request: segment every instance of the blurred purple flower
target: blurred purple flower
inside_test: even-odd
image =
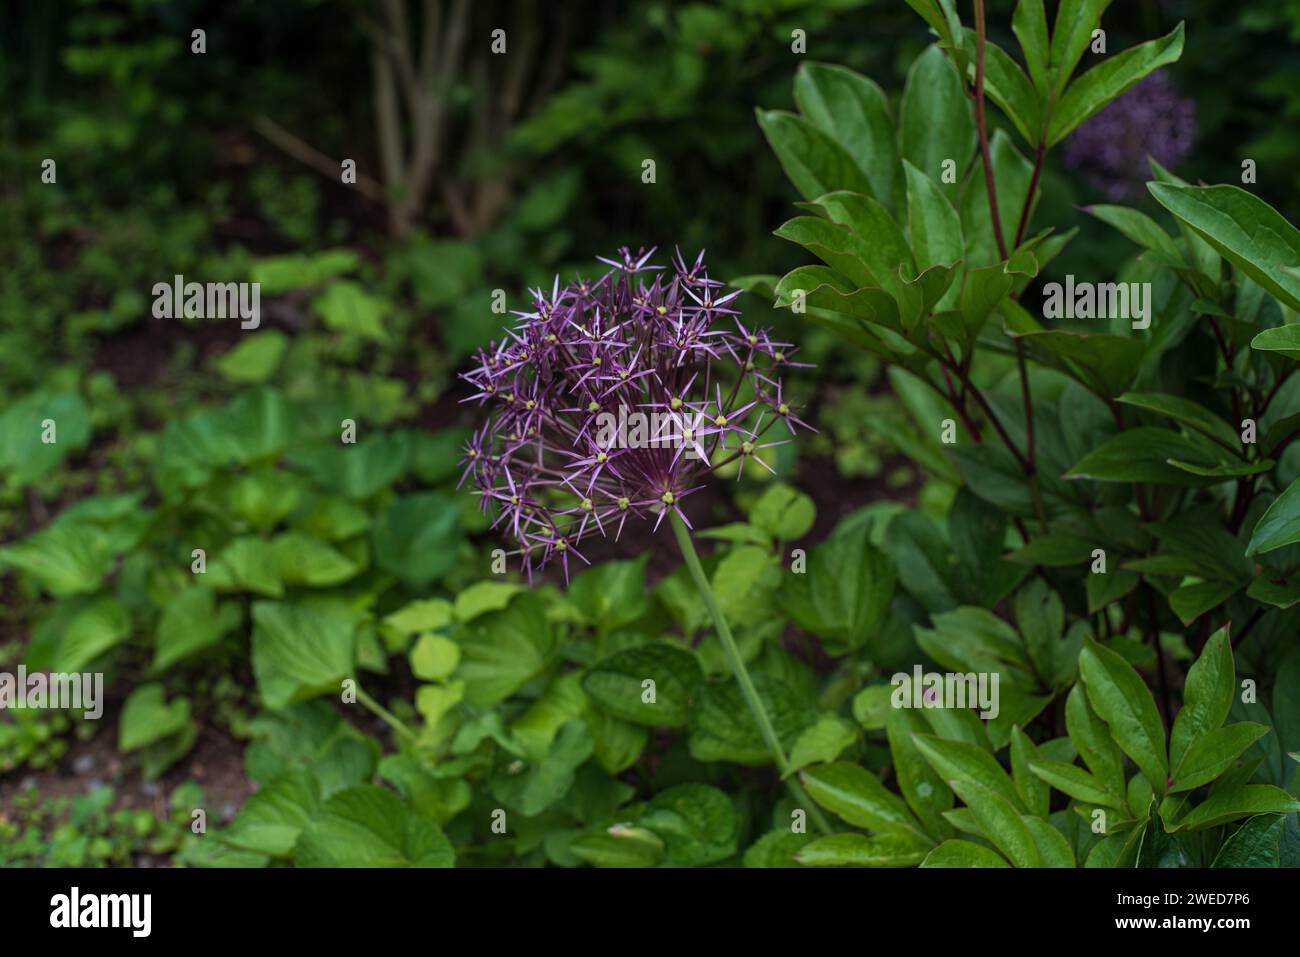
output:
[[[1142,185],[1150,176],[1148,155],[1166,167],[1175,168],[1191,154],[1196,134],[1195,103],[1191,98],[1181,97],[1164,71],[1156,71],[1080,126],[1067,140],[1063,155],[1065,166],[1080,170],[1092,185],[1114,200],[1132,199],[1145,195]]]
[[[773,341],[766,330],[745,328],[731,304],[740,292],[720,293],[723,283],[709,278],[702,254],[689,267],[678,252],[670,272],[648,263],[654,251],[620,249],[618,259],[599,259],[613,268],[600,279],[533,291],[533,306],[504,340],[480,351],[474,368],[461,376],[476,389],[467,400],[491,406],[490,417],[467,444],[462,485],[471,475],[496,526],[517,543],[526,573],[558,557],[568,575],[570,553],[587,562],[577,547],[588,534],[619,537],[629,517],[661,523],[670,510],[686,521],[679,505],[709,472],[739,458],[741,472],[749,459],[770,470],[756,452],[782,442],[760,440],[779,421],[793,434],[796,426],[807,427],[784,392],[777,370],[798,365],[792,344]]]

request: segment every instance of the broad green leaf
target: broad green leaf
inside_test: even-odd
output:
[[[686,724],[691,703],[703,676],[695,655],[690,650],[663,640],[618,652],[591,668],[583,679],[583,688],[595,703],[620,719],[648,727],[682,727]]]
[[[650,801],[636,822],[638,826],[652,829],[666,843],[665,866],[702,867],[728,859],[736,853],[741,831],[741,821],[730,796],[719,789],[702,783],[687,783],[672,787],[658,794]]]
[[[768,111],[758,110],[756,114],[760,127],[790,180],[803,197],[810,201],[835,190],[846,190],[868,194],[872,191],[871,183],[850,154],[835,139],[808,120],[788,112],[773,110]]]
[[[978,141],[971,101],[966,94],[961,76],[940,47],[932,45],[916,59],[909,71],[902,99],[900,116],[902,157],[933,180],[950,199],[955,199]],[[956,183],[945,182],[944,165],[947,160],[952,160]]]
[[[1124,804],[1121,798],[1108,792],[1093,775],[1075,765],[1062,762],[1040,760],[1029,765],[1031,772],[1064,794],[1083,802],[1122,809]]]
[[[296,701],[328,692],[339,693],[344,679],[355,675],[355,620],[341,603],[300,604],[260,601],[253,604],[252,669],[264,704],[271,709],[280,709]]]
[[[1099,27],[1101,16],[1113,0],[1074,0],[1074,2],[1062,2],[1058,6],[1052,33],[1050,56],[1050,74],[1053,94],[1058,97],[1065,88],[1081,58],[1091,42],[1093,31]]]
[[[1152,72],[1181,58],[1184,40],[1184,26],[1181,22],[1167,36],[1142,44],[1108,57],[1070,84],[1053,110],[1047,141],[1048,148],[1056,145],[1083,122],[1130,89]]]
[[[58,644],[47,666],[50,671],[73,674],[82,672],[112,649],[120,645],[130,637],[131,631],[127,610],[120,601],[111,595],[103,594],[60,604],[49,621],[51,627],[58,631]],[[59,614],[65,607],[67,613]]]
[[[284,595],[280,558],[269,541],[251,536],[244,536],[231,541],[222,552],[211,561],[206,578],[208,585],[220,592],[251,592],[264,597],[278,598]]]
[[[1084,211],[1110,225],[1127,238],[1141,246],[1156,253],[1158,261],[1175,268],[1180,268],[1185,265],[1181,252],[1174,241],[1157,222],[1146,214],[1132,208],[1109,205],[1084,206]]]
[[[1215,868],[1275,868],[1280,866],[1280,855],[1279,846],[1287,819],[1280,814],[1264,814],[1250,818],[1225,841],[1215,858],[1211,866]]]
[[[1049,87],[1050,45],[1046,15],[1043,0],[1019,0],[1012,18],[1012,30],[1020,44],[1034,87],[1041,99],[1045,99]]]
[[[28,538],[0,549],[0,568],[7,566],[30,574],[51,595],[62,598],[96,590],[111,568],[115,557],[113,544],[108,534],[94,525],[57,521]]]
[[[587,622],[607,630],[631,623],[644,614],[648,604],[645,582],[646,555],[640,559],[629,561],[607,562],[596,566],[574,577],[569,586],[567,597],[580,610]]]
[[[1157,413],[1186,425],[1234,450],[1241,448],[1238,435],[1226,421],[1196,401],[1184,397],[1162,393],[1130,393],[1118,396],[1118,402]]]
[[[55,468],[68,456],[85,448],[91,437],[92,430],[90,412],[81,396],[74,392],[55,392],[40,389],[17,400],[6,395],[5,408],[0,414],[0,475],[7,474],[20,485],[30,484]]]
[[[1059,330],[1044,330],[1023,334],[1025,344],[1031,348],[1043,351],[1067,371],[1071,371],[1086,385],[1104,399],[1113,398],[1127,391],[1138,371],[1144,351],[1143,340],[1131,337],[1102,334],[1082,334]]]
[[[557,640],[547,619],[545,605],[539,597],[529,592],[516,595],[505,609],[478,616],[464,626],[453,636],[461,647],[461,663],[455,675],[465,681],[465,701],[475,707],[485,708],[496,705],[541,673],[549,662]]]
[[[964,255],[960,219],[951,201],[936,184],[934,179],[905,160],[903,166],[906,176],[909,235],[918,268],[923,270],[935,265],[951,265],[960,261]]]
[[[1074,868],[1076,864],[1074,853],[1068,841],[1055,827],[1043,818],[1025,815],[1020,819],[1034,838],[1041,866],[1055,868]]]
[[[695,760],[704,762],[723,761],[752,766],[761,766],[773,762],[767,746],[736,682],[728,681],[720,684],[704,683],[695,696],[689,718],[688,750]],[[779,679],[760,673],[753,676],[754,685],[784,749],[788,753],[801,732],[815,720],[812,711],[787,684]]]
[[[800,539],[810,531],[815,519],[815,507],[810,497],[785,483],[777,483],[768,488],[754,505],[750,513],[752,523],[778,541],[788,541]]]
[[[834,535],[812,548],[807,555],[808,566],[805,574],[784,576],[778,598],[782,607],[801,627],[823,639],[847,648],[860,647],[873,639],[886,623],[894,591],[895,573],[891,560],[870,543],[870,526],[864,524],[859,530]]]
[[[871,184],[871,194],[888,209],[895,208],[898,172],[898,160],[894,126],[885,92],[870,79],[843,67],[819,63],[806,63],[795,72],[794,97],[803,116],[837,141],[854,160]]]
[[[1245,554],[1249,556],[1266,553],[1300,541],[1300,478],[1296,478],[1271,504],[1256,524]]]
[[[367,292],[360,284],[347,280],[342,280],[329,285],[323,293],[311,302],[311,307],[331,330],[350,334],[381,343],[387,343],[390,339],[387,323],[392,306],[387,300]]]
[[[1217,631],[1208,639],[1197,660],[1190,668],[1184,685],[1183,704],[1173,724],[1170,739],[1170,763],[1175,769],[1179,767],[1193,742],[1220,728],[1228,716],[1236,688],[1234,660],[1227,627]]]
[[[794,856],[799,865],[817,867],[912,867],[921,863],[934,845],[900,833],[890,833],[868,836],[846,832],[817,838],[799,849]]]
[[[1158,794],[1164,794],[1168,769],[1164,728],[1151,693],[1138,673],[1117,653],[1087,638],[1079,659],[1080,675],[1086,687],[1089,701],[1097,713],[1106,723],[1117,744],[1137,765],[1154,785]]]
[[[315,587],[328,587],[338,585],[352,578],[361,571],[361,566],[333,547],[307,534],[299,532],[285,532],[275,537],[270,543],[279,567],[279,577],[285,584]]]
[[[1093,708],[1082,685],[1077,683],[1067,696],[1066,719],[1069,737],[1085,764],[1112,799],[1110,803],[1114,806],[1123,806],[1126,793],[1123,756],[1105,723]]]
[[[304,767],[287,770],[249,796],[238,816],[229,827],[213,835],[219,840],[234,847],[278,858],[290,856],[303,829],[318,812],[320,804],[320,788],[314,774]]]
[[[239,606],[233,603],[218,603],[214,592],[202,585],[191,585],[169,599],[164,607],[157,626],[152,671],[156,673],[163,671],[194,654],[217,643],[240,623],[241,613]]]
[[[915,711],[891,708],[886,720],[886,725],[892,764],[899,788],[907,802],[930,836],[940,840],[952,834],[952,829],[942,814],[953,806],[954,798],[951,791],[916,746],[914,736],[928,727],[923,718]]]
[[[985,41],[984,92],[1005,114],[1030,146],[1036,146],[1039,141],[1042,122],[1039,97],[1034,85],[1017,62],[994,42]],[[977,64],[972,63],[967,66],[967,81],[973,86]],[[965,33],[968,48],[975,49],[975,32],[968,29]]]
[[[850,230],[858,241],[843,249],[851,252],[869,269],[870,284],[894,291],[899,284],[899,270],[902,265],[910,275],[916,268],[911,250],[901,230],[887,209],[870,196],[844,191],[836,191],[820,197],[815,201],[803,205],[813,207],[823,212],[829,220]]]
[[[1201,804],[1179,819],[1170,831],[1174,833],[1197,830],[1212,827],[1245,817],[1261,814],[1278,813],[1285,814],[1300,811],[1300,802],[1283,790],[1272,785],[1258,784],[1248,784],[1232,791],[1212,794]]]
[[[409,659],[412,672],[415,677],[428,681],[444,680],[454,672],[460,661],[460,648],[453,641],[438,634],[428,633],[420,636],[410,650]]]
[[[1216,250],[1262,287],[1292,309],[1300,310],[1300,232],[1269,204],[1237,186],[1227,185],[1199,187],[1153,182],[1147,185],[1154,197]]]
[[[926,735],[914,735],[913,740],[916,746],[939,774],[943,780],[950,783],[954,780],[978,784],[1007,800],[1019,814],[1027,811],[1013,782],[991,754],[977,746],[964,742],[946,740]]]
[[[1251,341],[1251,347],[1256,350],[1273,352],[1277,352],[1292,359],[1300,360],[1300,323],[1292,323],[1285,325],[1267,329],[1257,334]]]
[[[181,732],[191,723],[191,701],[185,697],[175,698],[170,704],[165,701],[165,693],[162,684],[152,683],[138,686],[124,702],[119,721],[118,749],[124,752],[136,750]]]
[[[1050,790],[1041,778],[1033,773],[1032,768],[1035,763],[1044,760],[1034,743],[1018,726],[1012,729],[1010,744],[1010,753],[1014,783],[1025,806],[1032,814],[1044,818],[1048,816],[1050,800]]]
[[[657,866],[663,859],[665,848],[664,842],[653,830],[622,824],[617,824],[586,833],[570,843],[569,850],[580,859],[597,867],[635,867],[644,868]]]
[[[378,566],[396,575],[411,587],[423,586],[455,567],[458,561],[458,547],[460,542],[458,512],[454,502],[438,493],[419,493],[397,499],[381,514],[371,530],[375,560]]]
[[[789,774],[812,764],[831,762],[858,740],[858,732],[850,723],[835,715],[824,715],[800,734],[789,754]]]
[[[902,800],[886,788],[874,774],[856,764],[840,762],[806,768],[800,774],[800,778],[810,797],[823,807],[831,811],[850,824],[878,832],[908,834],[928,844],[928,839]]]
[[[1226,771],[1256,741],[1270,731],[1265,725],[1249,722],[1240,722],[1215,729],[1191,741],[1179,765],[1174,768],[1171,792],[1189,791],[1213,781]]]
[[[972,812],[984,836],[1017,867],[1038,867],[1040,863],[1036,842],[1021,818],[1021,812],[1007,800],[995,792],[972,781],[950,780],[949,784]]]
[[[261,384],[270,379],[278,368],[288,347],[289,341],[287,336],[279,330],[269,329],[254,333],[226,352],[215,362],[215,366],[224,378],[238,384]]]
[[[969,868],[1010,867],[1006,860],[994,851],[974,842],[956,839],[944,841],[937,847],[921,862],[920,867],[927,868]]]
[[[1190,437],[1161,427],[1135,427],[1116,434],[1079,460],[1066,474],[1065,478],[1081,478],[1110,482],[1142,482],[1199,487],[1215,483],[1213,479],[1195,475],[1169,464],[1170,460],[1191,461],[1214,464],[1210,457],[1221,453],[1210,450]]]
[[[329,799],[303,830],[296,843],[295,863],[302,867],[452,867],[455,855],[451,844],[441,830],[432,820],[417,813],[392,791],[364,783],[338,792]]]

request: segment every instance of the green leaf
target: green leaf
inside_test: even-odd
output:
[[[41,389],[16,400],[7,394],[4,411],[0,413],[0,475],[7,474],[21,486],[32,483],[55,468],[68,456],[86,447],[92,432],[90,412],[80,395],[74,392],[56,392]],[[51,436],[54,441],[44,441]]]
[[[522,593],[514,597],[506,609],[481,615],[462,627],[454,637],[461,646],[462,660],[456,675],[465,681],[465,701],[475,707],[486,708],[498,704],[543,671],[555,650],[556,638],[546,617],[546,610],[542,600],[532,593]]]
[[[924,270],[935,265],[951,265],[960,261],[964,255],[960,219],[951,201],[937,185],[934,179],[907,161],[902,161],[906,177],[909,233],[918,268]]]
[[[800,778],[810,797],[823,807],[831,811],[850,824],[879,832],[909,835],[927,844],[929,840],[902,800],[887,789],[874,774],[856,764],[839,762],[806,768],[800,774]]]
[[[452,846],[436,823],[416,812],[391,791],[373,785],[363,784],[342,790],[331,797],[303,830],[296,843],[295,862],[301,867],[452,867],[455,857]]]
[[[1041,760],[1030,764],[1030,770],[1041,779],[1068,796],[1088,804],[1093,804],[1123,809],[1124,803],[1121,798],[1108,792],[1095,777],[1077,766],[1061,762]]]
[[[1208,639],[1197,660],[1190,668],[1184,685],[1183,704],[1173,724],[1170,739],[1170,764],[1176,769],[1181,765],[1192,743],[1219,729],[1228,716],[1236,686],[1234,660],[1227,627],[1217,631]]]
[[[108,652],[128,639],[131,632],[127,611],[120,601],[110,595],[99,595],[67,604],[67,615],[59,614],[62,608],[58,608],[50,620],[52,626],[61,627],[57,648],[47,667],[52,671],[70,673],[82,672]]]
[[[1103,334],[1082,334],[1059,330],[1043,330],[1022,335],[1027,346],[1044,351],[1058,366],[1071,373],[1104,399],[1113,398],[1127,391],[1136,375],[1145,350],[1143,340],[1134,337]]]
[[[1110,205],[1084,206],[1084,211],[1113,227],[1127,238],[1141,246],[1156,253],[1157,261],[1175,268],[1181,268],[1185,266],[1182,254],[1174,241],[1155,220],[1146,214],[1132,208]]]
[[[1117,397],[1118,402],[1160,414],[1190,427],[1235,451],[1240,447],[1238,435],[1228,423],[1199,403],[1184,397],[1160,393],[1130,393]]]
[[[777,540],[788,541],[800,539],[810,531],[815,519],[815,507],[810,497],[785,483],[777,483],[768,488],[755,504],[750,514],[751,522]]]
[[[268,598],[280,598],[284,593],[279,557],[268,541],[252,536],[244,536],[231,541],[212,562],[207,573],[207,582],[212,588],[222,592],[251,592]]]
[[[850,723],[835,715],[824,715],[801,733],[790,752],[788,774],[812,764],[832,762],[847,748],[853,745],[858,739],[858,732]]]
[[[954,839],[945,841],[933,850],[919,865],[923,868],[969,868],[1010,867],[1006,860],[994,851],[981,845],[965,840]]]
[[[1033,814],[1043,818],[1047,817],[1050,805],[1050,790],[1041,778],[1032,772],[1033,764],[1045,760],[1031,739],[1017,726],[1012,729],[1010,744],[1013,780],[1024,805]]]
[[[1203,187],[1183,186],[1154,182],[1147,185],[1154,197],[1219,253],[1266,290],[1292,309],[1300,310],[1300,232],[1269,204],[1237,186],[1225,185]]]
[[[1300,323],[1293,323],[1265,330],[1256,335],[1251,342],[1251,347],[1256,350],[1276,352],[1296,360],[1300,360]]]
[[[790,180],[803,197],[810,201],[835,190],[847,190],[868,194],[873,190],[870,181],[847,151],[829,135],[807,120],[789,112],[757,110],[756,114],[760,127]]]
[[[1075,856],[1069,842],[1053,825],[1043,818],[1023,815],[1021,820],[1034,839],[1040,860],[1041,866],[1055,868],[1074,868],[1076,864]]]
[[[434,681],[446,679],[454,672],[460,661],[460,648],[453,641],[437,634],[430,633],[421,635],[409,652],[410,665],[413,675],[421,680]]]
[[[218,604],[214,592],[200,585],[192,585],[182,590],[169,600],[164,607],[157,626],[152,671],[156,673],[167,669],[190,656],[216,644],[240,623],[241,613],[238,605],[231,603]]]
[[[703,677],[698,661],[692,652],[674,643],[661,641],[625,650],[606,658],[589,670],[583,681],[583,687],[592,700],[611,714],[625,721],[649,727],[682,727],[686,725],[691,704]],[[653,681],[653,701],[646,700],[650,693],[645,681]]]
[[[1083,122],[1130,89],[1152,72],[1180,58],[1184,42],[1184,24],[1180,22],[1167,36],[1139,45],[1107,58],[1070,84],[1053,111],[1047,142],[1049,148],[1055,146]]]
[[[1050,57],[1050,75],[1052,83],[1052,92],[1058,97],[1065,88],[1076,66],[1091,42],[1093,31],[1099,27],[1100,18],[1113,0],[1078,0],[1059,4],[1052,34]]]
[[[1003,798],[1020,814],[1027,811],[1013,782],[991,754],[979,747],[965,742],[948,740],[926,735],[913,735],[916,746],[942,778],[951,785],[952,781],[972,782],[979,785]]]
[[[1082,478],[1112,482],[1145,482],[1196,487],[1213,484],[1213,479],[1197,476],[1169,464],[1171,460],[1199,460],[1205,463],[1211,453],[1188,437],[1162,427],[1135,427],[1116,434],[1079,460],[1066,474],[1065,478]]]
[[[885,93],[870,79],[843,67],[819,63],[806,63],[795,72],[794,95],[801,113],[817,127],[835,139],[853,159],[871,184],[871,192],[887,209],[895,206],[895,185],[898,174],[898,159],[893,122]]]
[[[939,46],[931,46],[918,57],[909,70],[902,99],[900,116],[902,157],[934,181],[950,199],[955,199],[978,141],[972,105],[959,74]],[[956,183],[947,183],[943,175],[945,160],[953,160]]]
[[[279,578],[286,584],[313,587],[329,587],[341,584],[357,575],[361,570],[361,566],[333,547],[307,534],[300,532],[285,532],[275,537],[270,543],[278,566]]]
[[[254,333],[226,352],[215,363],[217,370],[229,381],[239,384],[262,384],[273,376],[280,364],[288,347],[288,337],[280,330],[270,329]]]
[[[24,540],[0,549],[0,567],[6,566],[31,574],[43,588],[55,597],[66,597],[96,590],[113,565],[114,551],[109,535],[94,525],[68,522],[56,522]]]
[[[1012,18],[1012,29],[1019,42],[1035,89],[1044,100],[1049,87],[1050,46],[1046,16],[1043,0],[1019,0]]]
[[[313,772],[304,768],[287,770],[249,796],[235,821],[228,827],[214,835],[222,842],[237,848],[279,858],[290,856],[303,829],[318,812],[320,804],[320,787]]]
[[[869,836],[853,833],[846,833],[821,837],[806,844],[795,853],[794,859],[802,865],[816,867],[911,867],[920,864],[933,847],[929,842],[923,843],[903,834],[891,833]]]
[[[1300,541],[1300,478],[1297,478],[1274,500],[1256,524],[1245,554],[1249,556],[1266,553]]]
[[[1267,726],[1250,722],[1240,722],[1213,730],[1191,741],[1180,764],[1176,766],[1173,773],[1174,781],[1170,792],[1188,791],[1202,786],[1218,778],[1256,741],[1271,730]]]
[[[1168,767],[1164,729],[1153,697],[1141,677],[1119,654],[1086,638],[1079,660],[1080,675],[1086,687],[1089,701],[1096,712],[1106,723],[1117,744],[1146,775],[1160,795],[1164,794]]]
[[[859,647],[873,638],[886,623],[894,590],[894,567],[889,558],[871,544],[869,526],[865,523],[856,530],[835,535],[812,548],[807,555],[808,568],[804,574],[784,575],[778,597],[782,607],[801,627],[823,639],[848,647]]]
[[[355,620],[341,604],[329,603],[297,604],[261,601],[253,603],[252,667],[263,702],[268,708],[278,709],[300,700],[328,692],[339,693],[343,679],[354,676]]]
[[[1241,818],[1259,814],[1278,813],[1285,814],[1300,811],[1300,802],[1283,790],[1272,785],[1258,784],[1247,784],[1233,791],[1214,793],[1204,802],[1185,815],[1169,831],[1173,833],[1197,830],[1216,826]]]
[[[127,699],[123,706],[119,722],[118,749],[124,752],[136,750],[181,732],[190,725],[191,706],[189,698],[179,697],[167,705],[162,684],[153,683],[138,686]]]
[[[973,781],[949,780],[949,785],[973,813],[985,837],[1017,867],[1039,867],[1040,863],[1036,842],[1022,820],[1019,809],[997,793]]]
[[[942,778],[920,752],[915,743],[915,735],[927,727],[921,715],[913,711],[891,708],[886,720],[886,726],[893,769],[901,792],[929,835],[939,838],[948,837],[953,830],[942,814],[953,806],[954,797]]]
[[[1028,144],[1036,147],[1039,141],[1042,122],[1039,97],[1034,85],[1016,61],[995,43],[986,40],[984,84],[985,91],[1009,119]],[[965,32],[968,49],[975,46],[975,32],[969,29]],[[968,80],[973,86],[976,65],[972,63],[967,67]]]
[[[703,867],[732,857],[736,852],[741,832],[741,822],[731,798],[720,789],[701,783],[686,783],[664,790],[649,801],[636,823],[653,831],[664,840],[666,851],[664,865],[679,867]]]
[[[387,300],[371,294],[358,284],[347,279],[330,284],[324,292],[311,303],[312,308],[324,321],[326,326],[334,331],[347,333],[381,343],[389,342],[389,335],[386,323],[391,306]]]
[[[1106,725],[1090,704],[1083,686],[1077,683],[1067,696],[1066,719],[1069,737],[1085,764],[1093,773],[1103,788],[1112,797],[1111,806],[1122,807],[1126,794],[1123,756]]]
[[[706,683],[700,686],[690,712],[688,745],[690,754],[695,760],[705,762],[724,761],[751,766],[771,764],[772,758],[735,680],[719,684]],[[787,752],[799,735],[814,720],[811,711],[783,681],[760,673],[753,675],[753,682],[778,737]]]
[[[1285,816],[1277,814],[1264,814],[1250,818],[1226,840],[1210,866],[1217,868],[1275,868],[1280,866],[1280,843],[1286,822]]]
[[[574,577],[569,586],[567,597],[582,613],[586,621],[605,630],[611,630],[634,621],[644,613],[648,605],[645,581],[646,556],[633,561],[605,562]]]
[[[435,493],[421,493],[396,499],[379,517],[372,530],[375,560],[380,567],[396,575],[412,588],[423,586],[454,568],[458,562],[459,524],[457,507],[450,499]]]
[[[657,866],[663,859],[665,848],[663,840],[652,830],[616,823],[608,828],[589,832],[575,839],[569,846],[570,852],[584,861],[598,867],[634,867],[643,868]]]

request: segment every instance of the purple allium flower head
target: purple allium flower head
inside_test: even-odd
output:
[[[757,451],[785,442],[763,439],[774,426],[811,428],[798,417],[798,406],[786,396],[779,375],[781,368],[800,366],[793,345],[773,340],[767,330],[746,328],[732,303],[740,292],[723,293],[723,283],[709,278],[702,251],[691,265],[677,253],[670,269],[649,264],[654,251],[621,249],[616,259],[599,259],[612,268],[602,278],[532,291],[532,307],[503,341],[479,352],[473,369],[461,375],[476,391],[468,398],[492,409],[489,418],[468,441],[461,484],[472,476],[495,527],[515,541],[526,573],[558,557],[568,575],[570,554],[587,563],[578,546],[590,534],[619,537],[628,519],[652,521],[656,530],[670,510],[686,521],[680,505],[707,472],[738,459],[740,473],[749,459],[770,470]]]
[[[1191,154],[1196,134],[1195,101],[1180,96],[1166,73],[1157,70],[1080,126],[1066,141],[1063,157],[1066,166],[1081,170],[1089,181],[1113,200],[1133,199],[1145,195],[1142,185],[1149,177],[1148,155],[1165,166],[1173,169]]]

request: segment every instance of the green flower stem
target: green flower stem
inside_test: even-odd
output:
[[[680,517],[674,512],[670,518],[678,545],[692,577],[713,621],[718,637],[743,696],[776,765],[791,792],[817,828],[824,834],[832,834],[832,829],[816,804],[807,796],[796,775],[788,776],[789,762],[769,716],[745,665],[733,636],[703,569],[689,532]]]
[[[417,740],[417,736],[412,729],[380,704],[361,688],[359,683],[356,687],[357,701],[387,724],[397,733],[413,743]]]

